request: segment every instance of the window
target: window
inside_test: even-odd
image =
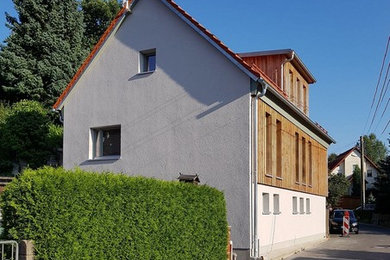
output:
[[[307,93],[307,88],[304,84],[303,89],[303,110],[305,114],[308,114],[308,106],[307,102],[308,98]]]
[[[292,202],[293,214],[298,214],[297,197],[293,196],[292,198]]]
[[[299,183],[299,166],[300,162],[299,153],[299,134],[297,133],[295,133],[295,179],[296,183]]]
[[[372,170],[370,169],[371,170],[367,170],[367,177],[372,177]]]
[[[359,167],[358,164],[354,164],[353,166],[353,170],[357,169]]]
[[[156,49],[150,49],[152,50],[148,50],[142,51],[140,53],[140,62],[139,71],[140,73],[151,72],[155,71],[156,67]]]
[[[306,214],[310,214],[311,213],[310,202],[310,198],[306,198]]]
[[[268,215],[270,214],[269,203],[269,193],[262,193],[263,207],[263,215]]]
[[[295,85],[296,91],[296,103],[299,108],[303,107],[302,106],[301,99],[301,90],[300,81],[297,77],[296,82],[296,87]]]
[[[272,176],[272,118],[270,114],[266,113],[265,118],[266,116],[266,129],[265,133],[266,137],[266,175],[268,175]]]
[[[116,158],[120,156],[121,144],[121,131],[120,126],[109,126],[111,127],[95,128],[91,128],[91,144],[90,159],[107,158]]]
[[[308,164],[308,168],[309,180],[308,182],[309,186],[312,186],[313,179],[312,166],[312,143],[310,142],[308,142],[308,158],[309,156],[308,161],[309,161]]]
[[[300,208],[300,214],[304,214],[305,213],[304,208],[304,198],[300,198],[299,202],[300,200],[300,206],[299,204]]]
[[[301,147],[302,153],[302,158],[301,156],[302,162],[302,183],[305,184],[306,182],[306,141],[304,137],[302,137],[302,149]]]
[[[276,214],[280,214],[281,212],[280,213],[279,202],[279,194],[274,194],[273,197],[273,213]]]
[[[277,160],[276,173],[276,177],[281,178],[282,176],[282,125],[281,121],[277,120],[276,121],[276,156]]]
[[[286,91],[290,98],[291,100],[293,97],[293,74],[291,70],[289,70],[288,77],[289,77],[288,80],[288,84],[289,84]]]

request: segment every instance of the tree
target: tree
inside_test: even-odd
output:
[[[378,212],[385,213],[390,213],[389,200],[390,202],[390,156],[387,156],[385,159],[380,162],[379,163],[380,171],[376,179],[375,185],[376,191],[376,209]]]
[[[331,153],[328,157],[328,163],[330,163],[334,161],[338,156],[336,153]]]
[[[86,55],[87,51],[83,45],[84,30],[82,13],[79,9],[77,1],[73,0],[55,0],[51,1],[37,0],[13,0],[18,17],[12,17],[6,13],[7,25],[11,30],[10,36],[5,40],[6,45],[0,46],[0,96],[4,99],[13,103],[23,99],[36,100],[48,106],[53,104],[80,65]]]
[[[368,135],[363,136],[364,142],[365,155],[369,157],[374,163],[377,163],[381,160],[385,159],[386,156],[388,151],[387,150],[386,145],[381,141],[377,139],[375,134],[371,133],[371,134],[367,136]]]
[[[120,9],[120,5],[118,0],[81,0],[81,6],[84,16],[85,31],[84,36],[84,43],[87,48],[91,48],[95,44],[96,44],[100,37],[104,32]]]
[[[361,194],[361,170],[358,166],[354,168],[352,178],[352,195],[355,196],[360,196]]]
[[[347,193],[348,188],[350,184],[349,182],[344,175],[333,175],[329,177],[328,182],[329,191],[327,199],[327,204],[331,207],[336,207],[339,202],[340,198]]]
[[[21,101],[14,104],[8,112],[0,127],[0,151],[2,156],[0,158],[1,173],[9,172],[14,164],[18,165],[20,169],[26,166],[33,168],[37,168],[42,166],[47,162],[49,155],[53,154],[53,150],[62,143],[62,128],[52,124],[47,110],[39,103],[35,101]]]

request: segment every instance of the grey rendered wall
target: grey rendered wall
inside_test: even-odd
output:
[[[201,182],[224,191],[228,209],[228,220],[232,227],[232,237],[236,248],[249,248],[249,78],[241,71],[158,0],[143,0],[138,2],[132,14],[127,17],[114,37],[110,39],[69,95],[65,102],[64,161],[64,168],[80,167],[93,170],[107,170],[126,173],[130,175],[140,175],[172,180],[176,180],[178,173],[199,174]],[[120,160],[104,161],[90,161],[88,157],[89,151],[89,128],[94,127],[113,125],[121,124],[121,156]],[[151,74],[137,75],[139,51],[156,48],[157,56],[157,70]]]

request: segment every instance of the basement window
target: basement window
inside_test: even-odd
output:
[[[139,72],[141,73],[145,73],[152,72],[156,70],[156,49],[152,49],[148,50],[145,50],[140,52],[139,65]]]
[[[304,214],[305,213],[304,208],[304,198],[300,198],[300,214]]]
[[[270,214],[269,199],[269,193],[262,193],[263,207],[263,212],[262,210],[263,215],[268,215]]]
[[[279,194],[274,194],[273,197],[273,214],[276,215],[281,213],[280,210],[279,198]]]
[[[92,128],[90,132],[91,143],[90,148],[90,159],[117,159],[120,157],[121,147],[121,130],[120,126],[109,126],[105,127],[97,128]]]
[[[306,198],[306,214],[311,214],[310,199],[311,198]]]
[[[295,215],[298,214],[298,204],[297,197],[293,196],[292,199],[292,204],[293,212],[291,212]]]

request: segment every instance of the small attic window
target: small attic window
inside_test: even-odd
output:
[[[197,185],[200,181],[199,176],[197,174],[193,175],[188,175],[179,173],[179,175],[178,179],[180,182],[191,183]]]
[[[152,49],[148,50],[145,50],[140,52],[140,57],[139,72],[142,73],[152,72],[155,71],[156,67],[156,49]]]

